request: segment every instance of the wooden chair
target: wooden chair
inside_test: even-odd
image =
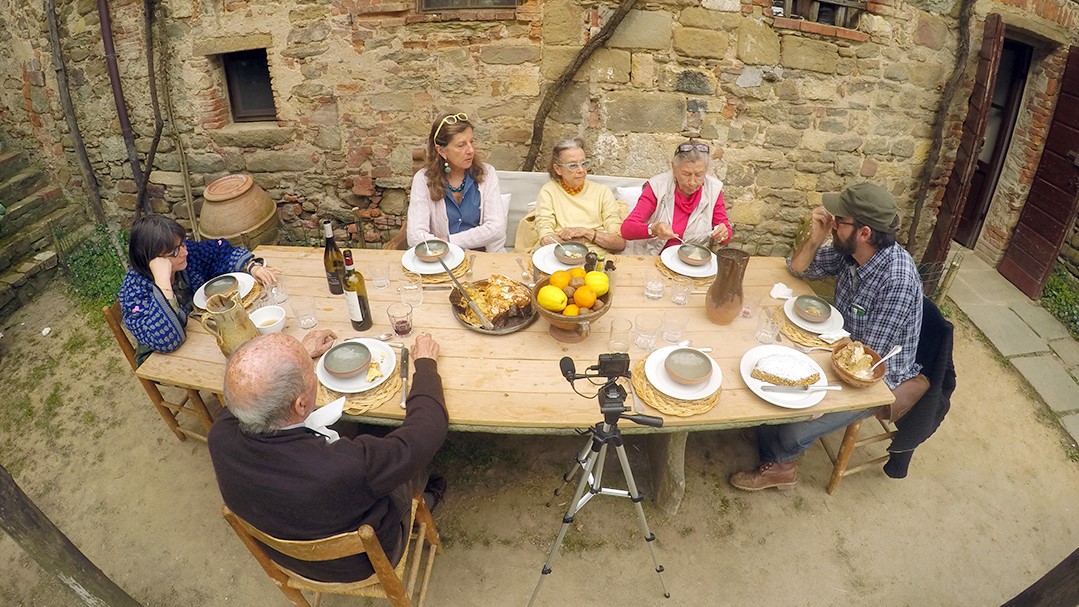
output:
[[[197,389],[190,388],[179,388],[185,391],[184,399],[177,403],[171,402],[165,398],[159,388],[161,384],[142,378],[138,378],[151,401],[169,428],[181,442],[191,437],[204,442],[213,420]],[[105,306],[102,310],[104,317],[133,372],[137,369],[134,345],[122,325],[122,316],[119,302],[115,302],[110,306]],[[177,422],[180,414],[192,415],[199,421],[204,431],[203,433],[183,427]]]
[[[937,363],[941,360],[950,360],[952,353],[951,326],[941,314],[932,299],[923,295],[922,303],[923,319],[915,361],[922,365],[922,372],[929,381],[925,389],[914,391],[913,408],[896,415],[909,414],[919,405],[918,401],[929,392],[940,391],[946,384],[942,366]],[[894,438],[898,434],[894,423],[876,419],[883,429],[882,433],[860,438],[860,430],[864,419],[855,421],[847,426],[838,449],[834,451],[823,436],[819,439],[833,465],[833,469],[827,488],[827,493],[832,494],[846,476],[884,463],[892,456],[889,452],[851,467],[849,464],[855,449]],[[940,339],[940,333],[947,331],[947,339]]]
[[[230,510],[227,506],[222,506],[223,516],[258,562],[292,604],[298,607],[312,607],[301,591],[314,592],[314,607],[319,607],[323,593],[384,598],[397,607],[411,607],[416,582],[425,547],[427,548],[427,559],[416,605],[422,607],[425,600],[435,555],[441,550],[441,542],[432,517],[423,499],[417,494],[413,498],[410,531],[402,558],[396,567],[390,563],[372,527],[365,524],[356,530],[317,540],[305,541],[278,539],[255,528]],[[323,561],[366,553],[376,573],[364,580],[351,583],[331,583],[312,580],[289,570],[271,560],[265,550],[264,545],[293,558],[308,561]],[[404,582],[406,567],[408,571],[407,589]]]

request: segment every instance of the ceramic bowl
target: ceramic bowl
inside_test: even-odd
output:
[[[223,275],[208,280],[203,288],[204,293],[207,298],[220,294],[228,297],[237,292],[239,288],[239,283],[236,277],[228,275]]]
[[[700,384],[711,378],[713,368],[710,356],[696,349],[690,348],[679,348],[670,352],[664,362],[664,369],[672,380],[683,385],[695,385]]]
[[[366,371],[371,364],[371,353],[367,346],[362,343],[353,341],[347,341],[333,347],[325,354],[324,365],[327,372],[338,378],[350,378]]]
[[[709,263],[712,256],[711,251],[704,247],[693,244],[683,244],[678,247],[677,254],[680,260],[690,266],[702,266]]]
[[[563,264],[575,266],[584,264],[588,249],[584,244],[573,242],[564,242],[561,246],[555,245],[553,251],[555,258]]]
[[[268,305],[255,310],[250,313],[250,318],[260,335],[281,332],[285,324],[285,311],[283,307],[276,305]]]
[[[422,261],[427,262],[436,262],[447,255],[449,251],[449,244],[443,241],[431,239],[417,244],[414,250],[416,257]]]
[[[845,340],[837,344],[833,349],[831,357],[831,365],[836,374],[843,382],[855,387],[868,387],[880,381],[883,377],[886,371],[887,361],[874,369],[871,377],[864,377],[856,375],[839,364],[838,360],[840,352],[847,347],[853,346],[853,342]],[[863,345],[863,349],[865,353],[871,356],[873,365],[881,359],[881,355],[868,346]]]
[[[831,314],[831,306],[824,300],[814,295],[801,295],[794,300],[793,309],[799,317],[809,322],[819,323],[828,320]]]
[[[611,306],[613,290],[597,298],[605,303],[599,311],[592,311],[576,316],[565,316],[561,313],[545,309],[539,305],[536,296],[540,289],[550,283],[550,278],[546,277],[537,282],[532,290],[531,296],[533,309],[541,316],[549,321],[550,325],[563,333],[553,332],[551,334],[561,341],[572,342],[579,341],[589,335],[591,324],[608,312]]]

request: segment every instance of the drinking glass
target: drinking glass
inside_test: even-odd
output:
[[[310,329],[318,325],[317,310],[314,297],[308,296],[293,295],[290,299],[290,304],[298,324],[301,329]]]
[[[413,309],[411,305],[407,303],[393,303],[388,306],[387,311],[393,331],[399,337],[406,337],[411,333],[413,324]]]
[[[647,299],[652,300],[657,300],[662,298],[664,294],[666,279],[660,271],[656,268],[650,268],[645,271],[644,280],[644,294]]]
[[[744,318],[752,318],[757,311],[759,310],[762,298],[748,298],[744,299],[741,315]]]
[[[406,303],[414,307],[420,306],[423,302],[423,286],[422,277],[418,275],[406,273],[399,288],[402,303]]]
[[[669,313],[664,315],[662,326],[662,336],[664,341],[671,344],[676,343],[682,339],[682,335],[688,323],[688,317],[679,313]]]
[[[693,288],[693,282],[687,278],[675,278],[672,283],[671,302],[677,305],[686,305]]]
[[[614,318],[611,322],[610,334],[608,344],[608,349],[613,352],[628,352],[630,344],[633,339],[632,328],[632,323],[629,319]]]
[[[281,274],[277,274],[275,284],[269,288],[271,303],[277,304],[281,304],[288,300],[289,296],[285,283],[285,277]]]
[[[387,262],[375,262],[368,265],[368,271],[372,286],[376,289],[383,289],[388,287],[390,283],[389,272],[389,266]]]
[[[762,344],[770,344],[775,343],[780,330],[780,326],[776,319],[775,314],[776,309],[772,307],[759,307],[757,312],[758,316],[757,328],[755,334],[755,339]]]
[[[636,329],[634,343],[636,347],[643,350],[650,351],[655,348],[655,341],[662,324],[662,317],[654,313],[646,313],[637,314],[635,322]]]

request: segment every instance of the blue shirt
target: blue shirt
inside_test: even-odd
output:
[[[479,226],[481,222],[481,214],[480,210],[481,200],[478,185],[466,171],[464,178],[462,196],[460,203],[455,200],[452,192],[447,184],[445,196],[449,233],[454,234],[468,230]]]
[[[915,361],[922,320],[922,283],[913,259],[905,249],[897,244],[879,251],[862,267],[851,257],[842,255],[830,246],[821,247],[804,273],[793,272],[789,257],[786,264],[793,274],[803,278],[818,279],[828,276],[836,276],[834,305],[843,315],[845,328],[854,339],[867,345],[882,355],[896,345],[902,345],[903,351],[885,363],[887,370],[883,380],[891,388],[918,374],[922,367]]]

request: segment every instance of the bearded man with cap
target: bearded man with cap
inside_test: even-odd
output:
[[[898,227],[897,205],[893,196],[881,187],[866,182],[849,187],[841,193],[824,193],[823,204],[812,211],[810,235],[786,262],[791,273],[804,279],[836,278],[834,305],[843,315],[845,329],[856,339],[882,354],[896,345],[902,346],[902,352],[888,361],[884,381],[896,396],[896,402],[884,408],[826,414],[806,422],[758,427],[757,434],[760,463],[755,469],[734,473],[729,482],[738,489],[753,491],[771,488],[788,489],[797,484],[797,456],[819,438],[875,413],[883,419],[896,419],[910,408],[928,388],[929,384],[915,360],[922,319],[922,284],[915,263],[908,252],[896,243],[895,235]],[[821,246],[830,234],[833,240],[831,246]]]

